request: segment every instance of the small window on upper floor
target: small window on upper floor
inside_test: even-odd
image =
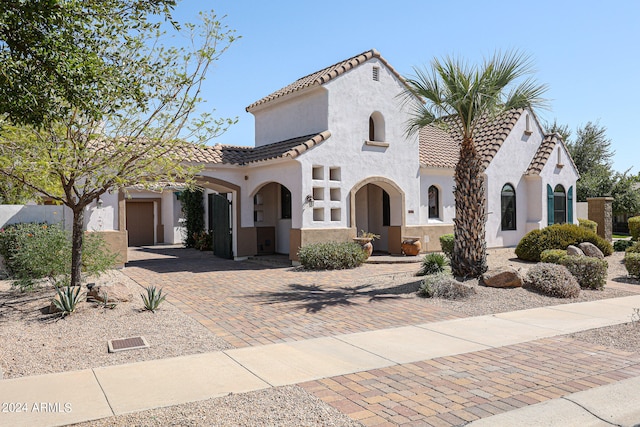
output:
[[[440,202],[439,191],[437,187],[432,184],[428,189],[428,217],[431,219],[437,219],[440,217],[439,208]]]
[[[374,66],[372,70],[372,79],[375,81],[379,81],[380,73],[379,75],[380,69],[380,68]]]
[[[528,114],[526,114],[525,119],[525,132],[524,130],[525,135],[531,135],[533,132],[531,128],[531,122],[530,115]]]
[[[375,112],[369,117],[369,141],[378,141],[380,142],[385,141],[385,126],[384,119],[381,113]]]

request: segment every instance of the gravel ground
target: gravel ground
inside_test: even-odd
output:
[[[132,302],[119,304],[113,311],[85,302],[78,312],[64,319],[42,313],[53,295],[52,288],[34,293],[24,294],[11,290],[9,281],[0,282],[0,366],[6,378],[10,378],[177,356],[225,349],[231,347],[223,340],[218,338],[197,322],[166,302],[156,313],[144,312],[139,298],[142,288],[118,271],[113,271],[100,282],[123,282],[135,296]],[[360,425],[299,387],[287,386],[146,411],[79,424],[83,426],[355,426]],[[474,316],[544,306],[617,297],[640,293],[639,282],[627,277],[620,252],[609,257],[609,279],[621,285],[608,287],[603,291],[582,291],[580,297],[573,299],[551,298],[521,289],[496,289],[479,286],[474,279],[464,283],[475,287],[477,294],[466,301],[424,300],[430,304],[439,305],[468,316]],[[640,352],[640,320],[636,322],[572,334],[572,338],[633,352]],[[420,281],[408,274],[367,278],[367,283],[376,288],[390,288],[411,298]],[[107,340],[143,334],[152,346],[148,350],[110,354],[106,352]],[[512,249],[489,250],[489,264],[491,268],[510,264],[524,274],[533,263],[516,260]]]
[[[72,315],[62,318],[58,315],[48,315],[48,306],[55,292],[51,287],[30,293],[24,293],[11,289],[9,280],[0,282],[0,366],[5,378],[12,378],[126,363],[222,350],[231,347],[227,342],[211,334],[205,327],[165,301],[155,313],[144,310],[139,294],[145,290],[119,271],[115,270],[101,276],[97,283],[119,282],[125,284],[133,295],[133,301],[119,304],[113,309],[102,308],[93,303],[83,302]],[[107,340],[143,335],[151,347],[143,351],[107,352]]]
[[[77,424],[75,426],[91,427],[134,426],[156,427],[173,426],[322,426],[340,426],[348,427],[361,425],[297,386],[285,386],[241,394],[234,394],[219,398],[130,414]]]

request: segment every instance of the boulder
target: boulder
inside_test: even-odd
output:
[[[582,250],[585,255],[589,257],[593,257],[601,259],[604,259],[604,256],[601,250],[595,245],[589,242],[583,242],[578,245],[578,247]]]
[[[567,255],[570,256],[583,256],[586,254],[580,248],[573,245],[569,245],[567,248]]]
[[[523,278],[517,270],[511,267],[504,267],[489,271],[483,274],[480,279],[480,284],[488,287],[503,288],[509,288],[522,287],[523,283]]]
[[[95,300],[100,302],[104,302],[105,291],[107,295],[108,302],[123,302],[132,301],[133,295],[127,287],[127,286],[121,283],[114,283],[116,284],[102,285],[93,285],[91,286],[87,285],[88,290],[86,298]]]

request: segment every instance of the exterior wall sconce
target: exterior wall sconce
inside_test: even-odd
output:
[[[307,195],[305,199],[305,203],[309,205],[311,207],[313,207],[314,203],[314,200],[312,195]]]
[[[102,199],[98,197],[96,204],[97,204],[97,208],[102,208],[103,206],[103,201]]]

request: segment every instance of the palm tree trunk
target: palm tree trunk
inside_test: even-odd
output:
[[[484,178],[481,168],[481,161],[472,138],[464,138],[460,148],[460,157],[455,169],[455,208],[456,216],[454,220],[454,250],[452,260],[452,271],[455,276],[462,277],[477,277],[487,271],[485,231],[486,214]]]

